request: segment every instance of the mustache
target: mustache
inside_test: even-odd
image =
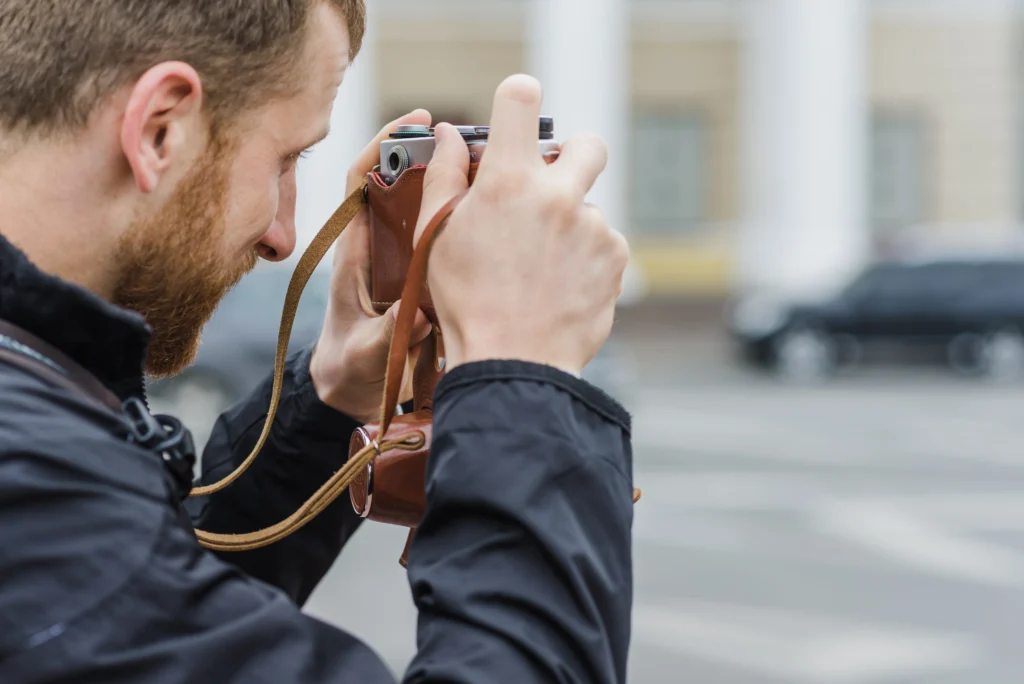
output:
[[[238,284],[242,278],[249,274],[255,269],[259,262],[259,256],[257,248],[253,246],[246,254],[239,266],[236,272],[236,276],[231,284],[232,287]]]

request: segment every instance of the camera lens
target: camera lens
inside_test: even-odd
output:
[[[398,176],[408,168],[409,160],[408,152],[402,145],[396,145],[390,152],[388,156],[388,165],[389,171],[393,176]]]

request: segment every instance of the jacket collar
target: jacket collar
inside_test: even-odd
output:
[[[123,400],[133,396],[144,397],[144,364],[151,331],[142,316],[117,306],[78,286],[41,271],[17,248],[0,234],[0,318],[20,327],[55,346],[94,375]]]

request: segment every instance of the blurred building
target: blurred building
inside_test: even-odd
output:
[[[371,0],[373,29],[366,49],[343,88],[336,115],[352,140],[329,149],[348,158],[384,122],[417,107],[429,108],[438,122],[486,123],[495,86],[508,74],[527,71],[541,75],[555,104],[556,126],[591,112],[598,130],[612,142],[611,188],[601,190],[629,241],[650,294],[672,297],[725,294],[738,285],[800,290],[825,287],[872,257],[939,249],[1011,249],[1022,235],[1020,7],[1014,0]],[[303,188],[328,180],[305,201],[321,203],[318,213],[307,209],[303,231],[320,223],[338,195],[327,190],[340,182],[313,163]]]

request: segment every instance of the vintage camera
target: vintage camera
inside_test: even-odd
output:
[[[400,128],[381,144],[379,173],[382,179],[387,185],[391,185],[408,169],[429,164],[435,148],[434,129],[426,126],[406,125]],[[469,148],[471,164],[478,164],[485,150],[490,128],[486,126],[456,126]],[[558,153],[559,145],[554,139],[554,125],[552,117],[541,117],[539,129],[539,149],[542,156],[546,158]]]
[[[369,445],[410,438],[417,446],[412,449],[383,450],[353,481],[349,489],[351,503],[357,514],[370,520],[410,528],[409,544],[425,509],[425,478],[432,431],[432,398],[444,369],[443,332],[439,327],[428,288],[424,285],[419,305],[434,326],[434,332],[421,346],[412,379],[413,412],[396,416],[391,422],[386,435],[381,435],[378,424],[365,425],[354,432],[350,444],[349,458],[353,458]],[[374,311],[382,315],[401,297],[414,249],[414,235],[419,216],[425,173],[435,148],[434,130],[425,126],[403,126],[381,144],[381,164],[368,175],[366,193],[370,224],[370,294]],[[469,181],[473,181],[487,145],[489,126],[460,126],[459,130],[468,145],[471,158]],[[538,146],[541,157],[550,164],[557,159],[561,145],[554,140],[554,124],[550,117],[540,117]]]
[[[413,251],[413,240],[421,203],[424,177],[436,145],[433,129],[426,126],[402,126],[380,145],[380,165],[367,175],[367,195],[371,225],[370,246],[371,296],[374,312],[383,313],[400,298]],[[462,133],[470,152],[470,184],[474,181],[479,164],[486,150],[490,128],[486,126],[461,126],[457,129]],[[551,163],[558,158],[561,144],[554,139],[554,123],[552,117],[539,117],[538,150],[544,160]],[[421,306],[429,317],[434,313],[428,290],[424,290]]]

